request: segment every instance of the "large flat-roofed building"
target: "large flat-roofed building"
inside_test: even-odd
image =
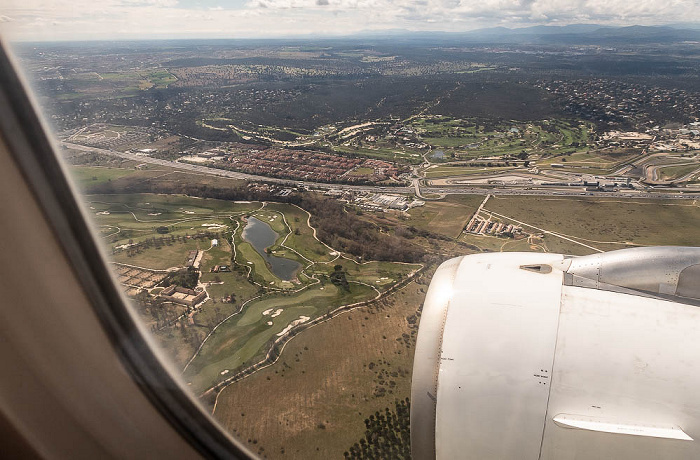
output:
[[[161,292],[160,296],[166,300],[188,306],[193,307],[202,301],[206,298],[206,291],[197,291],[174,285],[170,285]]]

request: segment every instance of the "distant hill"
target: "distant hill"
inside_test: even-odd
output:
[[[575,24],[564,26],[536,26],[512,29],[503,27],[487,28],[462,33],[419,31],[411,31],[395,29],[384,31],[368,31],[359,33],[346,38],[385,40],[406,43],[444,43],[453,42],[496,44],[547,44],[615,46],[641,44],[666,44],[700,41],[700,27],[693,28],[689,25],[608,27],[595,24]]]
[[[700,30],[682,29],[678,29],[670,27],[650,26],[628,26],[630,27],[608,28],[601,28],[591,32],[575,34],[554,34],[547,37],[564,43],[597,44],[621,44],[666,43],[676,43],[690,41],[700,41]]]

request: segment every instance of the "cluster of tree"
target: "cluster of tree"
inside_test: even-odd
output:
[[[95,152],[70,151],[65,155],[69,163],[75,165],[83,165],[118,166],[124,161],[120,158],[119,158]]]
[[[312,214],[312,224],[316,226],[318,237],[331,246],[352,254],[366,260],[377,260],[411,262],[418,262],[426,255],[425,249],[409,242],[407,238],[383,233],[377,225],[362,219],[354,213],[347,212],[342,204],[336,200],[320,198],[309,194],[300,195],[300,206]]]
[[[545,91],[526,82],[512,82],[508,77],[495,74],[487,75],[471,74],[473,75],[463,75],[460,84],[451,91],[445,93],[440,100],[440,104],[432,107],[429,112],[457,117],[471,117],[478,118],[483,121],[483,132],[490,132],[497,131],[501,127],[500,120],[518,120],[522,121],[537,120],[561,116],[562,112],[556,98]]]
[[[156,331],[175,324],[179,316],[178,307],[171,303],[164,300],[163,298],[150,296],[147,290],[142,290],[132,299],[139,311],[146,315],[150,315],[154,322],[151,327],[151,331]]]
[[[197,330],[196,327],[191,327],[185,318],[181,317],[179,321],[178,328],[182,337],[182,339],[186,344],[190,345],[193,349],[197,349],[201,344],[204,339],[204,334]]]
[[[189,268],[182,269],[170,274],[166,277],[162,283],[165,286],[174,284],[185,288],[192,289],[197,285],[199,278],[199,272],[192,267],[187,267]]]
[[[407,459],[411,459],[410,442],[410,400],[407,398],[403,400],[396,400],[394,411],[387,407],[383,413],[378,411],[364,421],[366,427],[365,436],[344,453],[345,459]]]
[[[369,362],[368,369],[374,372],[374,383],[373,396],[380,398],[393,393],[397,386],[397,380],[401,380],[410,379],[410,370],[405,369],[400,366],[392,369],[390,361],[380,359],[377,363]],[[397,342],[403,342],[411,337],[405,334],[406,338],[403,336],[395,338]]]
[[[347,183],[357,185],[371,185],[388,180],[386,175],[369,178],[362,176],[350,176],[337,177],[332,179],[326,179],[322,177],[315,177],[312,181],[324,183]],[[291,169],[283,170],[269,170],[264,172],[265,176],[274,178],[298,180],[304,180],[307,174]],[[240,171],[252,174],[263,174],[253,170],[243,169],[233,164],[217,163],[211,165],[211,167],[231,171]],[[397,187],[406,184],[402,182],[386,182],[381,185],[389,187]],[[185,162],[192,164],[192,162]]]
[[[427,239],[432,241],[437,240],[449,241],[453,239],[445,235],[433,232],[423,229],[419,229],[414,226],[407,226],[397,225],[394,229],[394,234],[398,237],[409,239],[413,239],[419,237]],[[388,231],[388,229],[383,229],[384,231]]]
[[[338,264],[334,266],[334,271],[330,275],[330,279],[332,283],[338,286],[341,286],[345,291],[350,291],[349,284],[346,278],[346,274],[342,266]]]

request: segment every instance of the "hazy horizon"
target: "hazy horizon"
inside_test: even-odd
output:
[[[12,40],[23,41],[141,40],[160,39],[249,39],[272,38],[340,37],[363,33],[383,33],[399,29],[411,32],[467,32],[490,27],[522,28],[532,26],[563,26],[575,24],[594,24],[604,26],[625,26],[636,25],[657,26],[681,24],[691,25],[700,23],[700,5],[691,0],[684,0],[662,5],[652,0],[638,2],[589,0],[571,2],[563,0],[487,0],[483,1],[445,0],[251,0],[109,0],[101,2],[85,1],[8,0],[0,8],[0,31]]]

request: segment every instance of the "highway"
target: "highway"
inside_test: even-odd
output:
[[[668,199],[695,199],[700,198],[700,190],[674,191],[670,192],[630,190],[616,192],[586,191],[581,187],[549,187],[545,188],[501,187],[492,188],[468,187],[419,187],[417,181],[411,186],[390,187],[362,185],[333,184],[274,178],[179,162],[159,159],[142,154],[133,154],[104,149],[66,142],[60,142],[65,148],[114,156],[137,162],[158,165],[191,172],[250,181],[260,181],[291,186],[298,186],[301,182],[307,187],[323,190],[342,190],[358,192],[415,194],[421,196],[420,192],[430,194],[449,195],[447,194],[462,195],[466,194],[477,195],[490,194],[496,196],[521,196],[591,196],[617,198]]]

